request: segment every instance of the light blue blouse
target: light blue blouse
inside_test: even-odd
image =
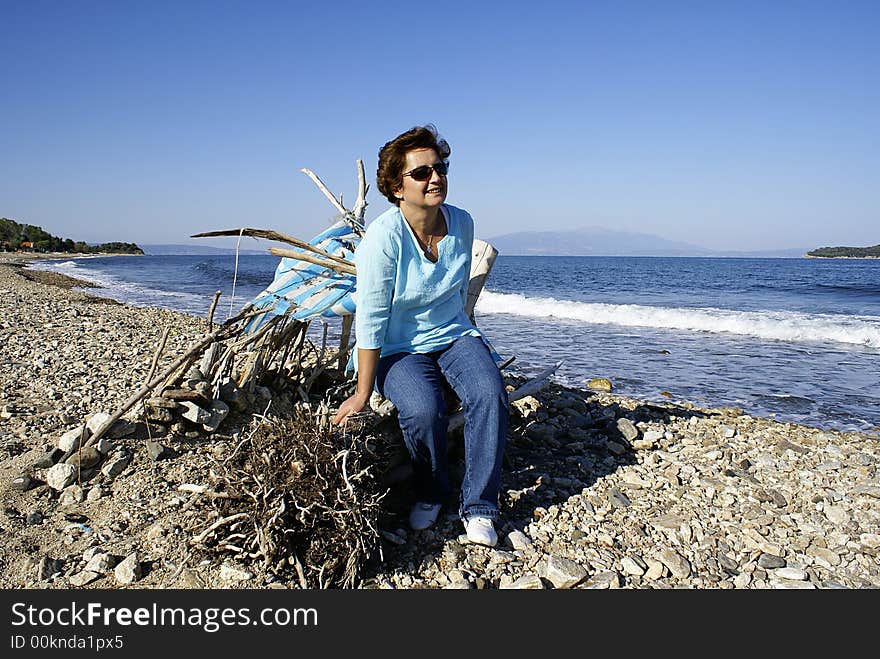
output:
[[[465,211],[445,203],[441,208],[447,223],[448,233],[438,244],[438,259],[435,264],[426,257],[410,227],[397,207],[390,208],[370,224],[354,255],[357,271],[355,328],[357,347],[369,349],[381,348],[381,357],[402,352],[427,353],[442,349],[464,335],[482,336],[464,312],[470,274],[474,228],[473,218]]]

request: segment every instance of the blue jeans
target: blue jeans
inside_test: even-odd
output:
[[[416,500],[432,503],[444,503],[450,493],[447,457],[447,408],[443,393],[444,378],[452,388],[461,401],[465,416],[464,434],[465,474],[462,482],[459,514],[464,521],[473,516],[497,518],[501,465],[506,442],[508,411],[508,396],[500,373],[485,344],[479,337],[463,336],[442,351],[426,354],[401,353],[381,358],[377,372],[377,390],[397,407],[403,436],[413,464]]]

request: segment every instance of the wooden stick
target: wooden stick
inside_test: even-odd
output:
[[[330,261],[303,253],[287,249],[272,247],[268,251],[275,256],[287,257],[311,263],[330,269],[338,273],[351,274],[356,274],[356,268],[350,261],[345,264]]]
[[[146,380],[148,382],[152,379],[158,364],[160,356],[165,347],[170,330],[170,326],[166,326],[163,331],[159,346],[154,355]]]
[[[355,206],[352,212],[355,218],[358,222],[363,223],[363,219],[367,205],[366,198],[368,187],[365,176],[363,161],[360,159],[357,160],[358,186],[358,194]]]
[[[143,386],[134,394],[108,419],[100,426],[96,430],[84,446],[92,446],[108,431],[116,421],[140,400],[148,394],[153,388],[161,383],[185,362],[192,359],[194,355],[216,339],[227,330],[232,323],[242,318],[241,314],[226,321],[223,325],[213,332],[205,336],[172,364],[153,379]]]
[[[217,290],[214,295],[209,309],[207,319],[209,328],[209,332],[213,330],[213,318],[218,301],[221,294],[221,290]]]
[[[204,232],[192,235],[191,237],[206,237],[246,235],[248,236],[262,238],[279,242],[284,242],[319,255],[331,260],[344,264],[350,265],[350,261],[321,249],[314,246],[306,242],[279,232],[268,230],[249,228],[244,229],[222,230]]]
[[[329,190],[319,177],[310,170],[306,168],[301,169],[301,171],[310,177],[322,192],[330,201],[333,206],[343,215],[346,215],[350,212],[343,206],[340,203]]]
[[[342,334],[340,340],[340,346],[338,356],[338,370],[342,371],[347,363],[348,359],[348,344],[350,339],[351,329],[353,324],[354,316],[352,315],[343,316],[342,323]]]

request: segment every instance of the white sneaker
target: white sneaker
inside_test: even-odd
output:
[[[410,513],[409,520],[410,525],[413,530],[422,530],[431,527],[435,522],[441,508],[441,504],[434,504],[423,502],[417,502],[413,507]]]
[[[494,547],[497,543],[498,538],[491,518],[480,516],[475,516],[468,519],[465,523],[465,529],[467,537],[470,542],[487,546]]]

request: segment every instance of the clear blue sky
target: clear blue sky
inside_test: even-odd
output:
[[[56,235],[91,241],[122,240],[143,243],[185,243],[197,231],[245,226],[271,228],[307,239],[325,227],[334,211],[300,169],[310,167],[349,203],[356,192],[355,159],[364,159],[370,185],[368,220],[388,207],[374,185],[377,150],[384,142],[416,124],[434,122],[453,147],[449,202],[471,210],[483,239],[516,230],[598,227],[656,234],[710,248],[745,249],[880,244],[880,2],[741,1],[487,2],[73,2],[0,0],[0,84],[0,215],[43,227]]]

